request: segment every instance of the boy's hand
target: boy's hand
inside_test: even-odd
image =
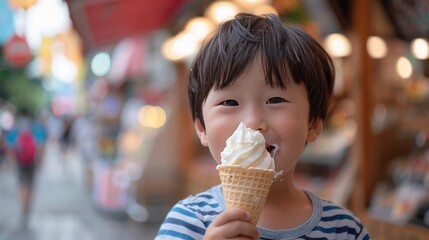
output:
[[[226,239],[250,239],[255,240],[259,239],[259,234],[256,228],[256,226],[250,223],[250,214],[242,210],[238,209],[228,209],[219,215],[210,225],[205,233],[204,240],[217,239],[215,240]]]

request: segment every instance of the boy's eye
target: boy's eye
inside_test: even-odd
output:
[[[226,100],[220,103],[220,105],[227,106],[237,106],[239,105],[237,101],[229,99],[227,100]]]
[[[268,99],[266,103],[269,104],[275,104],[279,103],[286,102],[286,100],[280,97],[274,97],[269,99]]]

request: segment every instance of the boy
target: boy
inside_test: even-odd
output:
[[[186,198],[175,205],[167,216],[159,231],[157,239],[369,239],[369,235],[360,221],[347,210],[328,201],[320,199],[313,193],[299,189],[294,184],[293,179],[294,169],[307,142],[315,141],[322,129],[330,102],[335,76],[333,63],[329,56],[317,42],[301,30],[283,25],[280,19],[273,15],[256,16],[249,14],[238,14],[235,18],[222,24],[216,33],[202,48],[194,61],[189,78],[188,96],[196,131],[202,144],[208,147],[215,161],[220,164],[220,154],[225,146],[226,139],[231,135],[241,121],[249,128],[260,131],[265,137],[267,144],[277,144],[279,148],[275,157],[276,172],[283,171],[281,178],[275,180],[271,187],[260,217],[257,226],[250,224],[249,213],[236,209],[226,210],[225,204],[220,186],[216,186],[205,192]]]

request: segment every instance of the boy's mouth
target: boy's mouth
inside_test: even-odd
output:
[[[266,145],[266,149],[270,154],[273,159],[274,158],[276,153],[279,148],[277,144],[268,144]]]

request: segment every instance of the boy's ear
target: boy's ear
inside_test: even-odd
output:
[[[307,142],[311,142],[316,140],[317,138],[321,133],[323,129],[323,122],[321,119],[317,119],[313,121],[312,121],[309,126],[309,130],[307,136]]]
[[[198,136],[202,145],[208,147],[208,141],[206,135],[205,130],[200,120],[198,119],[197,118],[194,122],[195,129]]]

